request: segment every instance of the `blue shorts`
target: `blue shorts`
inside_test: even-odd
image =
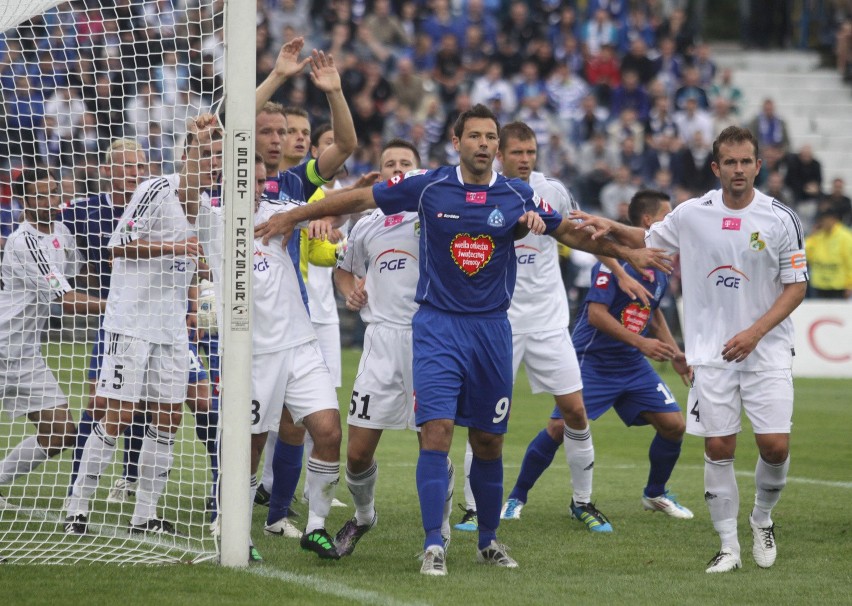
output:
[[[439,419],[452,419],[456,424],[495,434],[504,434],[507,430],[512,390],[512,349],[511,328],[505,312],[488,316],[447,313],[422,305],[413,318],[413,376],[415,396],[415,422],[419,426],[428,421]]]
[[[581,373],[583,384],[583,398],[588,418],[592,420],[597,419],[613,406],[626,426],[648,425],[647,421],[641,416],[641,412],[665,413],[682,411],[670,390],[646,360],[643,360],[633,368],[627,370],[596,366],[587,362],[581,364]],[[550,418],[562,418],[557,407]]]
[[[189,375],[188,384],[195,384],[208,378],[208,374],[198,353],[198,346],[190,340],[188,353],[189,357]],[[98,375],[102,364],[104,352],[104,343],[105,337],[103,328],[101,326],[98,330],[96,339],[93,345],[90,357],[90,364],[88,374],[88,378],[93,381],[98,379]]]

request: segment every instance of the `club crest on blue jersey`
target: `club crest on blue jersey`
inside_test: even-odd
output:
[[[495,208],[488,217],[487,224],[493,227],[503,227],[505,224],[505,218],[503,214],[500,210]]]

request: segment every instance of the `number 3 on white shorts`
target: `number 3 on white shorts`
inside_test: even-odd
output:
[[[506,417],[509,412],[510,406],[510,399],[506,397],[499,400],[496,404],[495,409],[495,416],[491,422],[496,424],[502,422]]]

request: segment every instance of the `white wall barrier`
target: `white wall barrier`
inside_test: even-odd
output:
[[[793,373],[795,377],[811,378],[852,378],[852,302],[838,302],[805,300],[792,315],[795,329],[795,356],[793,364]],[[678,300],[678,310],[682,323],[683,315],[682,300]]]
[[[809,300],[802,303],[793,314],[795,330],[795,346],[796,354],[793,364],[793,372],[796,377],[852,378],[852,304],[845,302],[813,301]]]

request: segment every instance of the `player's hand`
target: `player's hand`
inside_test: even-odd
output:
[[[543,234],[546,228],[546,225],[544,221],[538,213],[534,211],[528,211],[519,218],[518,222],[527,228],[529,232],[538,235]]]
[[[757,332],[752,329],[747,329],[737,334],[723,345],[722,356],[725,361],[739,363],[746,359],[751,352],[755,349],[761,337]]]
[[[288,79],[302,72],[311,60],[310,56],[300,60],[300,54],[304,46],[304,38],[298,37],[285,43],[280,50],[273,70],[275,75],[282,79]]]
[[[634,301],[638,299],[646,306],[650,307],[651,303],[650,294],[642,285],[640,282],[625,272],[624,275],[619,276],[617,282],[620,289]]]
[[[175,256],[179,256],[198,257],[201,252],[201,248],[196,237],[192,237],[186,240],[173,243],[172,251]]]
[[[677,349],[669,344],[654,338],[644,338],[639,346],[640,351],[647,357],[657,361],[667,361],[671,360],[679,353]]]
[[[671,360],[672,367],[680,376],[684,385],[688,387],[691,386],[693,374],[693,368],[687,364],[685,356],[683,352],[678,352]]]
[[[346,297],[346,307],[351,311],[359,311],[366,306],[368,299],[367,291],[364,289],[365,277],[359,280],[356,280],[354,290]]]
[[[308,238],[311,239],[328,240],[331,236],[334,228],[331,222],[325,219],[317,219],[319,220],[314,220],[309,223],[307,229]]]
[[[286,245],[295,227],[295,223],[287,217],[288,213],[276,213],[265,222],[255,226],[254,233],[254,238],[261,238],[264,245],[268,245],[271,238],[278,235],[282,235],[283,245],[286,250]]]
[[[632,267],[641,273],[648,269],[656,268],[667,274],[672,273],[672,257],[666,254],[665,249],[653,248],[644,248],[640,249],[630,249],[625,260],[629,262]]]
[[[342,90],[340,75],[335,66],[333,58],[330,54],[326,55],[323,51],[318,51],[314,49],[310,58],[311,70],[311,78],[315,86],[326,94],[334,92],[338,92]]]
[[[572,210],[569,214],[569,219],[576,221],[575,230],[585,230],[591,233],[591,239],[596,240],[608,234],[613,228],[613,221],[604,217],[593,215],[577,210]]]
[[[380,174],[378,171],[372,171],[358,178],[352,187],[356,189],[365,187],[369,187],[373,185],[379,180]]]

